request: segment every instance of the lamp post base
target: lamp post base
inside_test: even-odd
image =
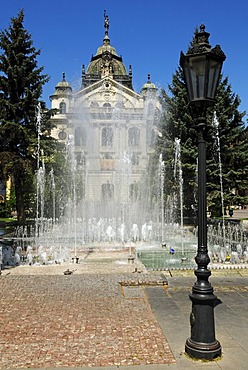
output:
[[[191,357],[195,359],[199,359],[208,360],[210,361],[215,359],[221,356],[221,346],[219,342],[220,341],[215,340],[215,342],[211,343],[200,343],[192,341],[189,337],[186,342],[185,347],[185,352]]]
[[[190,315],[191,333],[191,337],[186,340],[185,351],[189,356],[195,359],[209,360],[210,361],[215,359],[221,356],[221,344],[216,340],[215,335],[214,312],[214,305],[216,302],[216,297],[213,293],[213,289],[207,278],[212,273],[208,270],[199,270],[199,269],[194,272],[199,277],[193,288],[190,298],[192,302],[192,311]]]

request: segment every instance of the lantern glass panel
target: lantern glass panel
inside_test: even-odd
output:
[[[183,63],[183,67],[185,79],[187,91],[188,91],[188,95],[191,102],[194,99],[193,92],[191,76],[191,72],[189,60],[185,58]]]
[[[195,56],[191,58],[190,59],[191,80],[192,82],[192,90],[193,100],[203,99],[205,96],[205,88],[206,68],[206,56],[204,55],[198,55],[200,56]]]
[[[217,87],[221,70],[222,63],[213,59],[210,59],[209,62],[209,69],[208,74],[209,72],[208,83],[207,94],[207,98],[214,99],[215,97]]]

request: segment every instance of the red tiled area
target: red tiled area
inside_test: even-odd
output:
[[[119,284],[120,276],[106,275],[85,275],[61,276],[57,275],[43,276],[1,276],[0,284],[0,369],[76,366],[95,366],[161,364],[167,364],[176,362],[164,336],[144,295],[137,299],[131,299],[125,296]]]

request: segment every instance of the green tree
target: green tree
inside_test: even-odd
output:
[[[217,137],[217,128],[213,124],[213,115],[215,110],[219,123],[218,128],[224,197],[225,205],[236,204],[243,204],[247,203],[247,199],[244,195],[244,190],[248,188],[248,152],[247,129],[242,121],[245,113],[238,110],[240,103],[238,96],[233,93],[227,77],[220,81],[217,93],[215,106],[207,111],[207,126],[206,130],[207,152],[207,186],[208,206],[214,216],[221,214],[220,171],[216,137]],[[172,82],[168,87],[168,93],[163,90],[160,98],[164,108],[164,115],[161,124],[161,135],[158,139],[156,151],[162,154],[165,162],[167,185],[165,185],[165,194],[167,198],[178,192],[178,182],[173,173],[173,143],[176,138],[180,139],[181,147],[181,154],[183,177],[184,209],[184,215],[185,221],[191,222],[195,220],[197,181],[196,183],[197,169],[197,134],[194,128],[194,120],[188,106],[188,101],[184,78],[180,66],[172,77]]]
[[[45,205],[44,215],[46,218],[59,219],[63,215],[65,207],[70,196],[71,190],[71,186],[70,182],[71,180],[70,171],[66,157],[66,154],[64,145],[60,143],[57,143],[57,150],[50,156],[45,158],[45,197],[44,201]]]
[[[37,147],[37,106],[42,93],[42,87],[48,80],[48,76],[42,73],[44,67],[38,67],[37,58],[40,54],[40,50],[35,49],[31,36],[28,31],[24,29],[24,13],[22,9],[16,17],[11,19],[9,27],[0,33],[0,47],[2,51],[0,58],[0,160],[2,173],[5,178],[11,177],[15,190],[17,215],[20,223],[25,223],[25,200],[34,189],[34,179],[33,175],[36,167]],[[52,140],[48,136],[51,127],[48,119],[44,119],[42,125],[40,136],[44,142]]]
[[[248,201],[244,191],[248,189],[248,129],[243,121],[245,113],[239,111],[240,100],[238,96],[233,93],[227,77],[222,79],[219,85],[214,109],[216,113],[217,125],[213,124],[213,111],[208,111],[208,136],[211,140],[208,145],[208,191],[209,209],[212,211],[213,215],[222,216],[222,202],[220,190],[220,181],[222,176],[224,199],[224,208],[234,205],[245,205]]]
[[[196,167],[197,159],[197,136],[193,126],[193,119],[190,113],[187,102],[187,93],[183,79],[182,69],[178,69],[172,77],[172,84],[168,86],[169,93],[162,89],[161,98],[164,114],[161,123],[161,134],[158,138],[156,151],[162,153],[163,159],[165,166],[166,179],[165,184],[165,198],[166,204],[165,208],[173,208],[175,214],[175,209],[179,210],[179,183],[178,178],[175,174],[175,140],[180,139],[183,180],[183,186],[184,220],[191,222],[195,219]],[[178,222],[179,220],[177,216],[178,212],[175,216]]]

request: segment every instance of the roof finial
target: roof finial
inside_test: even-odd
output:
[[[106,15],[106,10],[104,10],[104,21],[105,35],[108,35],[109,25],[109,18],[107,14]]]
[[[132,65],[129,65],[129,76],[132,77]]]
[[[62,75],[62,81],[65,81],[65,72],[63,72]]]
[[[205,32],[205,26],[203,22],[200,26],[200,32]]]

